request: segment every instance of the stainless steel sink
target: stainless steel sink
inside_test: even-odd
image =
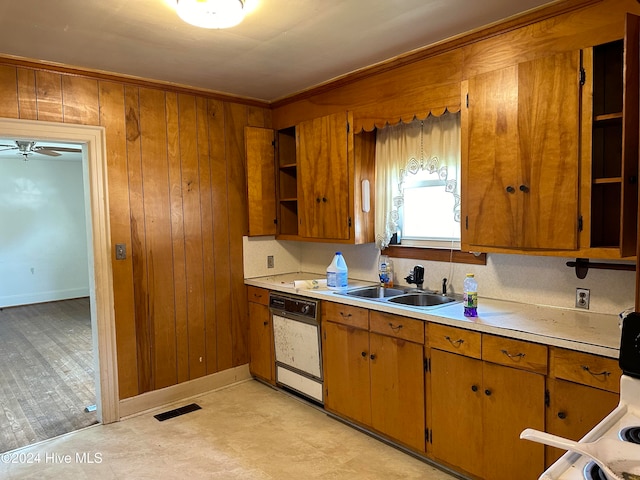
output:
[[[421,293],[412,293],[393,297],[388,300],[391,303],[395,303],[405,305],[423,307],[428,307],[452,303],[460,300],[447,296],[437,294]]]
[[[367,287],[351,290],[344,292],[345,295],[366,298],[373,299],[390,297],[395,296],[402,295],[406,293],[404,290],[399,289],[382,287],[378,286],[373,286],[371,287]]]
[[[341,292],[335,292],[341,295],[356,297],[377,302],[385,302],[421,308],[423,309],[434,308],[452,303],[459,303],[462,299],[457,295],[443,295],[430,291],[412,291],[412,289],[388,288],[377,286],[358,288]]]

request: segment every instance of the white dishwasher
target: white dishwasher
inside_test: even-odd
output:
[[[319,325],[319,302],[316,300],[273,292],[270,294],[269,305],[272,313],[276,370],[276,384],[294,391],[323,405],[323,381],[320,332]]]

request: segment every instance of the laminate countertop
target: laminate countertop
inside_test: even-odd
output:
[[[617,359],[619,355],[620,333],[619,315],[594,313],[572,309],[544,306],[484,298],[479,297],[478,317],[468,318],[463,315],[463,307],[461,303],[449,304],[428,309],[342,295],[321,285],[311,289],[311,282],[295,282],[302,280],[321,279],[321,275],[303,272],[262,277],[246,278],[245,284],[280,292],[344,304],[423,320],[429,322],[448,325],[475,331],[509,337]],[[349,289],[374,285],[375,283],[349,279]]]

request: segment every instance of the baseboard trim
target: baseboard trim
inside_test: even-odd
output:
[[[133,416],[177,402],[188,400],[196,396],[241,382],[252,378],[248,364],[239,366],[196,379],[129,398],[120,400],[119,407],[120,420]]]

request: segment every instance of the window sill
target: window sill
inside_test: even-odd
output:
[[[447,262],[482,265],[486,265],[486,254],[482,253],[477,256],[472,253],[464,252],[457,250],[439,249],[396,245],[392,245],[380,252],[384,255],[395,258],[404,258],[420,260],[425,260]]]

